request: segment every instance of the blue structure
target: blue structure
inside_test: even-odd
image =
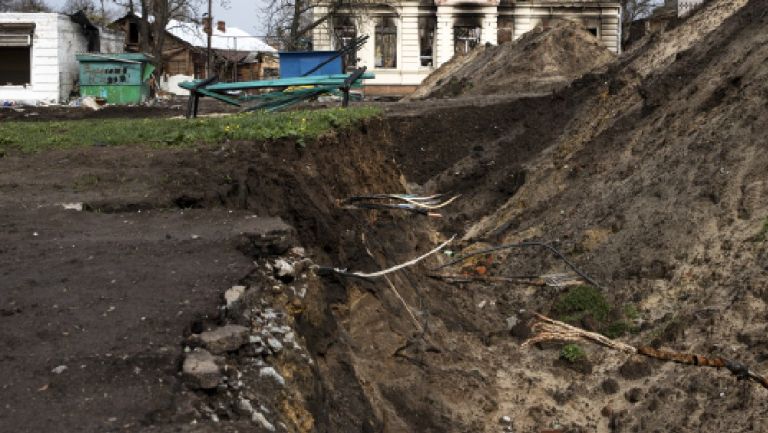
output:
[[[287,78],[300,77],[314,68],[321,63],[336,55],[337,57],[309,75],[311,76],[320,75],[331,75],[343,73],[342,66],[342,56],[338,56],[338,51],[301,51],[283,52],[279,52],[280,74],[280,78]]]

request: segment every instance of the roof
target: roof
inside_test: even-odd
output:
[[[242,51],[253,52],[276,52],[277,50],[267,44],[260,38],[253,36],[241,29],[227,26],[226,32],[222,32],[214,27],[211,44],[213,49]],[[200,47],[207,47],[207,34],[203,32],[202,26],[198,24],[189,22],[182,22],[175,20],[170,20],[166,28],[170,34],[193,46]]]
[[[247,32],[237,27],[226,26],[226,32],[222,32],[214,25],[211,45],[213,49],[246,52],[264,52],[275,53],[278,51],[269,45],[261,38],[251,35]],[[173,36],[195,47],[207,48],[207,34],[204,33],[202,25],[192,22],[187,22],[171,19],[166,26],[166,31]],[[128,13],[127,15],[117,21],[127,18],[132,14]],[[138,19],[140,13],[134,12]],[[154,18],[150,16],[150,22]]]

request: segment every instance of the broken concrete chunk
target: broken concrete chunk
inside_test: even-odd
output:
[[[241,398],[237,401],[236,406],[237,412],[243,415],[250,415],[254,412],[254,408],[249,400],[244,398]]]
[[[264,415],[257,411],[251,415],[252,421],[259,425],[263,428],[269,431],[275,431],[274,425],[269,422]]]
[[[278,352],[283,349],[283,345],[280,342],[280,341],[273,337],[268,337],[267,342],[269,346],[274,352]]]
[[[200,350],[187,354],[182,369],[183,376],[187,384],[192,388],[207,389],[213,389],[217,387],[222,378],[221,370],[215,361],[215,357],[209,352],[205,350]]]
[[[262,367],[259,373],[261,377],[269,377],[275,380],[279,385],[283,386],[285,384],[285,380],[273,367],[269,366],[267,367]]]
[[[245,286],[237,285],[225,291],[224,296],[227,308],[230,309],[238,302],[244,293],[246,288]]]
[[[254,258],[269,256],[281,255],[287,252],[295,243],[295,232],[293,228],[286,224],[280,218],[257,218],[250,221],[250,225],[242,233],[238,243],[238,249],[245,254]]]
[[[211,331],[203,332],[200,336],[200,340],[205,347],[213,353],[219,354],[236,350],[249,342],[249,328],[239,325],[226,325]]]

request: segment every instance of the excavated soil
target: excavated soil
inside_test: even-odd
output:
[[[454,253],[510,242],[544,242],[557,248],[596,281],[607,314],[580,317],[577,326],[618,334],[621,341],[738,360],[761,372],[768,372],[768,155],[764,140],[767,115],[768,6],[762,1],[710,1],[690,18],[661,35],[652,36],[600,73],[587,75],[552,96],[471,98],[392,104],[384,117],[299,147],[292,142],[230,143],[192,149],[90,148],[0,158],[0,370],[5,378],[0,395],[0,431],[559,432],[766,431],[768,391],[752,383],[737,381],[728,371],[658,362],[582,343],[583,357],[569,361],[560,342],[522,348],[530,312],[564,314],[563,298],[578,292],[570,269],[546,251],[528,248],[487,255],[440,272],[462,274],[452,282],[427,277],[450,256],[442,252],[413,267],[371,281],[324,272],[326,265],[370,272],[414,258],[456,233],[461,239],[448,247]],[[461,193],[440,219],[395,212],[343,209],[337,203],[350,195],[401,191]],[[182,364],[212,351],[213,386],[204,386]],[[210,337],[234,329],[241,334],[210,342]]]
[[[519,40],[503,43],[497,46],[480,46],[465,55],[455,57],[428,76],[419,88],[406,99],[412,100],[419,99],[447,98],[474,95],[527,94],[548,93],[566,86],[575,79],[590,71],[597,70],[614,60],[615,56],[600,44],[598,40],[578,23],[567,20],[557,20],[547,29],[538,27],[522,36]]]

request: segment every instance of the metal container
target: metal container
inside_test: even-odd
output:
[[[150,95],[150,78],[154,68],[151,57],[140,53],[101,54],[93,53],[91,54],[79,54],[75,56],[80,64],[79,69],[80,91],[81,96],[90,96],[104,99],[107,103],[121,105],[138,104],[146,101]]]
[[[336,55],[338,51],[300,51],[290,52],[280,51],[279,58],[280,77],[285,78],[300,77],[314,68],[321,63]],[[342,58],[339,56],[312,73],[311,75],[330,75],[343,73],[342,66]]]

